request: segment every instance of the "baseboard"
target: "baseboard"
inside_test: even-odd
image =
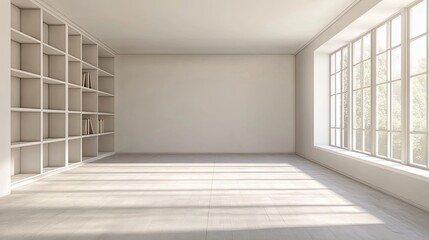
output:
[[[405,198],[404,197],[391,192],[383,188],[381,188],[375,185],[365,181],[359,178],[357,178],[348,174],[338,170],[332,167],[312,159],[306,157],[298,153],[294,153],[298,156],[306,160],[310,161],[323,167],[333,171],[351,179],[352,179],[369,187],[373,189],[381,192],[397,199],[401,201],[411,205],[424,211],[429,212],[429,208],[428,208],[417,203],[409,199]]]
[[[185,153],[187,152],[116,152],[117,155],[296,155],[295,152],[275,152],[259,153],[231,152],[232,153],[226,152],[203,152],[199,153],[193,152]]]

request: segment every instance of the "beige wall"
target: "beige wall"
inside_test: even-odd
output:
[[[117,93],[116,116],[116,152],[139,153],[284,153],[294,152],[295,125],[294,62],[294,56],[284,55],[123,55],[116,58]]]
[[[328,122],[324,119],[320,119],[318,113],[322,111],[320,105],[322,101],[328,104],[328,97],[329,91],[327,87],[323,88],[318,85],[318,75],[314,73],[314,69],[320,67],[319,64],[329,67],[327,62],[322,63],[316,59],[316,67],[315,64],[314,51],[368,10],[379,2],[379,0],[367,0],[361,1],[313,42],[296,56],[296,153],[301,156],[326,166],[383,191],[425,209],[429,210],[429,181],[401,173],[351,158],[343,156],[317,148],[314,143],[323,142],[313,133],[324,134],[319,128],[328,127]],[[321,126],[319,122],[326,122],[325,126]],[[317,96],[326,96],[325,100]]]
[[[0,126],[2,126],[0,129],[0,196],[2,196],[10,193],[10,120],[10,1],[0,1],[0,52],[2,53],[0,56],[0,94],[1,98],[0,105]]]

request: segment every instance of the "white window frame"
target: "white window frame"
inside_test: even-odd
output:
[[[344,114],[349,114],[349,120],[347,129],[349,138],[348,147],[339,147],[350,151],[357,152],[369,155],[378,158],[399,163],[420,169],[429,170],[429,159],[426,166],[413,164],[411,160],[411,144],[410,139],[411,135],[410,122],[410,78],[409,73],[410,61],[410,57],[409,53],[410,45],[409,33],[410,29],[410,9],[424,0],[419,0],[404,8],[370,30],[366,32],[347,44],[338,49],[329,55],[329,145],[338,148],[335,144],[331,144],[331,118],[332,114],[331,103],[331,55],[344,48],[348,48],[348,62],[347,66],[348,72],[349,90],[349,112]],[[377,84],[376,73],[376,56],[382,53],[376,54],[376,29],[387,23],[388,28],[387,32],[391,30],[391,21],[401,15],[401,44],[392,48],[391,43],[391,33],[386,34],[389,36],[387,50],[382,52],[391,52],[391,50],[401,46],[401,134],[401,160],[378,156],[377,151],[377,141],[376,134],[377,130],[376,115],[376,88]],[[353,43],[367,35],[371,32],[371,126],[370,133],[371,146],[369,152],[354,151],[354,136],[353,115],[354,111],[353,100],[354,91],[353,86]],[[426,71],[427,77],[428,99],[429,99],[429,0],[427,2],[427,27],[426,31],[427,47],[426,57],[427,61],[427,67]],[[427,149],[429,158],[429,101],[428,103],[428,127],[428,144]],[[388,54],[388,63],[391,67],[391,63],[392,54]],[[389,77],[389,86],[393,81]],[[392,74],[389,66],[388,75]],[[391,151],[390,146],[386,151]],[[387,123],[390,124],[391,120],[390,118]],[[423,36],[423,34],[415,37]],[[363,151],[365,146],[362,146]],[[387,115],[391,118],[390,114]]]

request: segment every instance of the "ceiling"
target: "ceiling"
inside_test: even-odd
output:
[[[356,0],[42,0],[120,54],[294,54]]]

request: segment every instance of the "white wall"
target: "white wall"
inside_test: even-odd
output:
[[[326,119],[319,119],[318,111],[322,111],[319,104],[324,101],[327,105],[328,88],[322,88],[318,87],[318,75],[314,73],[315,65],[314,51],[364,13],[379,2],[379,0],[366,0],[361,1],[339,20],[296,56],[296,153],[301,156],[326,166],[399,198],[425,209],[429,210],[429,181],[396,172],[387,168],[382,168],[376,165],[346,157],[315,147],[314,143],[324,142],[314,135],[315,129],[318,134],[323,132],[313,126],[329,128]],[[319,97],[323,95],[320,91],[326,91],[326,99],[324,100]],[[326,122],[325,126],[317,125],[321,122]],[[328,65],[315,60],[317,64],[323,64],[327,67]]]
[[[294,56],[286,55],[123,55],[116,58],[117,93],[116,116],[116,152],[137,153],[279,153],[294,152],[295,125]]]
[[[10,193],[10,120],[10,1],[0,1],[0,52],[2,53],[0,56],[0,125],[1,126],[0,130],[0,196],[2,196]]]

